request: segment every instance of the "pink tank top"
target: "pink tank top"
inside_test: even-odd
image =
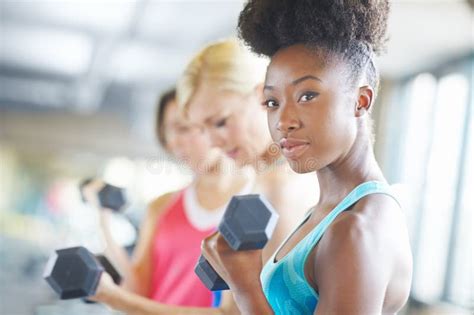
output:
[[[152,282],[150,298],[161,303],[173,305],[203,307],[210,307],[212,304],[212,293],[202,283],[194,272],[194,268],[200,255],[201,251],[200,246],[203,239],[213,232],[215,228],[201,231],[192,226],[186,215],[184,207],[184,194],[185,190],[178,192],[174,200],[168,207],[158,221],[153,241],[152,256]]]

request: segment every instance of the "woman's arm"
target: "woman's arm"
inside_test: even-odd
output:
[[[320,299],[314,314],[319,315],[327,314],[342,315],[381,315],[386,289],[388,284],[391,270],[390,258],[388,246],[384,246],[382,231],[377,231],[377,227],[371,226],[358,213],[346,214],[340,221],[333,223],[320,241],[318,250],[315,255],[313,261],[312,271],[317,282]]]
[[[130,272],[131,266],[129,257],[124,248],[115,242],[110,229],[110,222],[113,214],[113,210],[102,207],[98,196],[100,191],[106,183],[98,179],[94,179],[82,188],[82,194],[88,204],[96,209],[99,217],[100,228],[105,240],[105,245],[104,254],[111,260],[122,276],[125,283],[130,277]]]
[[[229,286],[235,301],[242,314],[249,315],[267,315],[274,314],[263,292],[260,280],[260,273],[262,269],[262,250],[233,251],[224,238],[219,232],[216,232],[205,239],[202,244],[202,253],[215,270],[224,280]]]
[[[121,287],[116,285],[108,274],[103,274],[99,283],[96,295],[90,298],[106,304],[116,310],[120,311],[133,315],[163,314],[178,315],[203,315],[207,314],[214,315],[238,315],[240,313],[235,303],[231,292],[227,291],[223,293],[222,302],[220,308],[179,307],[162,304],[147,298],[150,289],[151,267],[151,249],[156,228],[156,224],[168,204],[175,193],[170,193],[157,199],[149,205],[146,216],[143,221],[136,247],[133,255],[133,259],[129,259],[130,269],[134,279],[133,281],[127,281],[126,285]]]
[[[124,248],[115,241],[113,237],[110,229],[110,225],[111,217],[114,215],[110,209],[99,209],[99,221],[102,234],[104,238],[105,244],[104,254],[112,261],[114,266],[118,269],[121,275],[123,280],[123,284],[128,286],[128,282],[130,281],[133,276],[131,270],[131,263],[130,258],[128,254]]]
[[[260,281],[257,281],[254,287],[250,288],[245,288],[243,287],[238,290],[235,288],[233,292],[234,298],[242,314],[247,315],[273,315],[274,313],[263,292]]]
[[[112,210],[101,207],[97,197],[100,190],[104,184],[102,181],[96,180],[84,187],[83,193],[88,203],[98,209],[100,221],[100,226],[103,233],[106,245],[104,254],[110,259],[120,272],[123,278],[123,286],[128,289],[141,295],[147,295],[149,288],[151,268],[151,244],[158,218],[166,207],[173,193],[166,194],[160,197],[151,203],[147,209],[145,217],[142,222],[138,239],[132,259],[129,256],[125,249],[114,240],[110,227],[110,222],[112,214]]]
[[[108,274],[104,273],[101,277],[97,291],[95,296],[91,297],[90,299],[104,303],[114,309],[125,313],[129,315],[206,315],[235,315],[240,314],[229,292],[226,292],[223,298],[222,306],[218,308],[192,307],[181,307],[162,304],[129,291],[115,284],[112,279]]]

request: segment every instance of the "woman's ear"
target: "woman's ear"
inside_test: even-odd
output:
[[[354,112],[356,117],[361,117],[367,113],[370,109],[372,105],[373,102],[374,92],[371,86],[366,85],[368,86],[363,86],[359,88],[358,98],[356,103],[355,105]]]

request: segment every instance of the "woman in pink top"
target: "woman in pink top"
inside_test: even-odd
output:
[[[104,273],[100,281],[96,294],[92,299],[105,303],[115,309],[131,314],[232,314],[237,310],[230,294],[225,294],[219,308],[211,308],[213,296],[211,292],[205,288],[193,271],[200,253],[200,246],[202,239],[211,233],[217,225],[228,201],[233,195],[249,193],[253,186],[253,172],[246,170],[234,172],[230,161],[223,156],[219,150],[211,148],[209,140],[201,130],[191,124],[181,115],[175,103],[175,94],[174,90],[163,95],[159,103],[157,117],[157,136],[163,147],[176,158],[187,163],[196,174],[195,179],[190,186],[180,191],[164,195],[151,202],[141,228],[139,238],[132,258],[112,239],[109,227],[110,209],[100,209],[100,219],[107,245],[106,254],[114,263],[122,273],[125,282],[120,286],[115,285],[110,276]],[[84,188],[84,194],[91,203],[99,205],[94,196],[104,183],[98,181],[94,181]]]

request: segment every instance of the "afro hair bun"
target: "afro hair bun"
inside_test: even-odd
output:
[[[271,56],[276,53],[279,49],[299,43],[324,47],[345,53],[354,42],[365,45],[376,54],[383,52],[386,39],[387,20],[390,7],[388,0],[249,0],[240,14],[238,25],[239,35],[251,48],[256,54]]]

